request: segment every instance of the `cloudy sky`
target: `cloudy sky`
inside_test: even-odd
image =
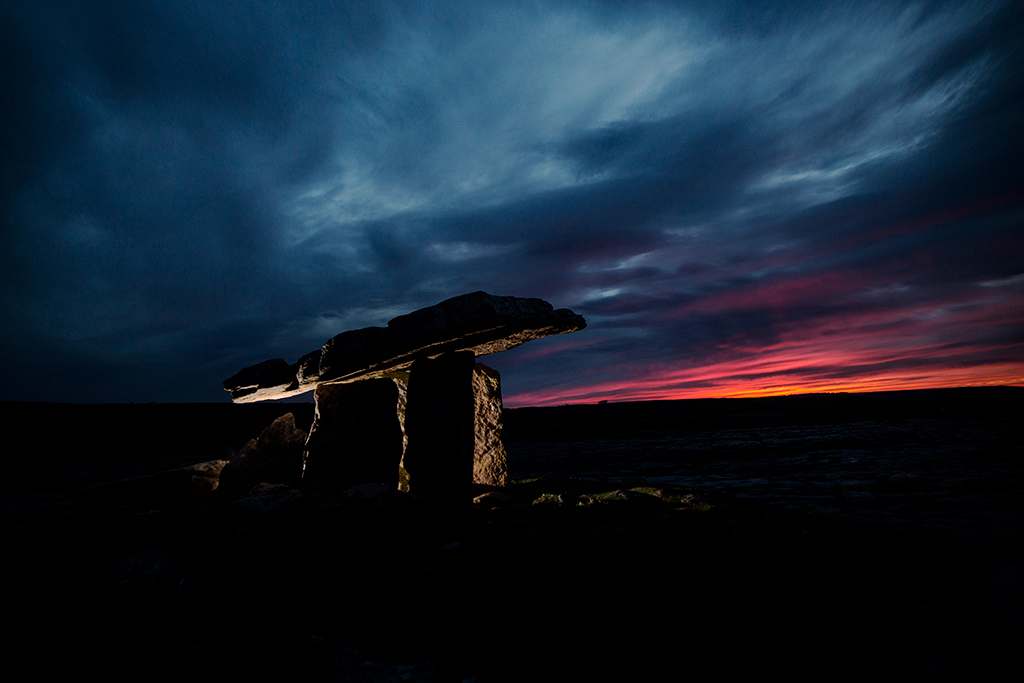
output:
[[[1024,5],[1011,2],[752,3],[744,2],[368,2],[95,0],[0,0],[0,276],[2,280],[0,399],[66,401],[227,401],[220,381],[244,366],[277,356],[292,361],[341,331],[371,325],[470,290],[541,298],[586,316],[587,330],[531,343],[485,361],[502,372],[506,405],[1024,383]]]

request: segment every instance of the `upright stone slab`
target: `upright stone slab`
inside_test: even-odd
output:
[[[405,466],[404,458],[406,450],[408,446],[408,438],[406,430],[406,413],[408,389],[409,371],[397,371],[388,375],[388,378],[395,382],[398,393],[398,400],[397,413],[403,436],[403,456],[399,466],[399,482],[398,487],[400,491],[409,492],[409,476]]]
[[[397,489],[399,466],[402,456],[403,436],[397,413],[398,390],[394,382],[387,378],[346,384],[321,384],[315,390],[316,414],[305,448],[302,481],[314,492],[330,495],[339,495],[352,486],[371,483],[382,483]]]
[[[502,440],[503,410],[500,386],[500,373],[482,363],[476,363],[473,375],[473,383],[475,406],[475,446],[473,483],[503,487],[507,482],[507,456]]]
[[[473,372],[474,416],[474,452],[473,483],[502,487],[507,484],[507,457],[502,438],[503,419],[500,383],[500,374],[495,370],[481,363],[476,363]],[[399,490],[409,492],[409,476],[404,464],[404,450],[408,445],[408,437],[405,431],[406,401],[409,373],[401,371],[388,375],[396,384],[399,393],[398,408],[398,417],[403,430],[403,460],[399,468]]]
[[[410,368],[405,424],[408,441],[404,462],[409,478],[410,492],[439,503],[455,505],[469,504],[472,499],[475,405],[473,387],[474,356],[470,351],[443,354],[435,359],[419,359]]]

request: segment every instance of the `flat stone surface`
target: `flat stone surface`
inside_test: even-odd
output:
[[[298,385],[296,377],[297,367],[290,365],[283,359],[271,359],[243,369],[223,382],[225,389],[231,391],[233,397],[245,397],[245,401],[236,402],[249,402],[277,398],[282,390],[295,393]]]
[[[497,371],[481,363],[477,363],[474,368],[473,381],[475,408],[474,428],[475,432],[475,446],[473,480],[474,484],[502,487],[506,485],[508,471],[506,451],[502,440],[503,408],[500,386],[500,376]]]
[[[344,332],[327,341],[320,350],[308,353],[291,366],[279,358],[245,368],[224,382],[224,388],[232,394],[233,401],[241,403],[281,398],[308,391],[323,382],[348,382],[360,379],[377,378],[408,368],[419,358],[433,358],[448,352],[470,351],[477,357],[510,349],[534,339],[581,330],[587,325],[584,318],[567,309],[555,309],[543,299],[491,295],[485,292],[476,292],[448,299],[438,304],[392,319],[386,327],[371,327]]]

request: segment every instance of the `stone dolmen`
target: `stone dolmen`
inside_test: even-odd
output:
[[[474,484],[505,485],[507,476],[506,457],[501,439],[502,413],[499,373],[475,360],[479,356],[510,349],[537,338],[580,330],[586,326],[584,318],[567,309],[555,309],[542,299],[494,296],[476,291],[390,320],[386,327],[370,327],[341,333],[292,365],[279,358],[245,368],[223,383],[236,403],[282,398],[315,389],[316,414],[303,451],[302,480],[309,489],[333,496],[360,484],[385,484],[440,502],[469,502]]]

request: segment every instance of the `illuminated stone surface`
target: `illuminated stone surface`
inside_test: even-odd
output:
[[[296,427],[293,414],[287,413],[277,419],[261,433],[258,439],[251,441],[221,469],[218,489],[226,496],[244,496],[256,485],[262,483],[285,484],[296,487],[301,479],[303,450],[307,437],[307,433]]]
[[[507,461],[502,439],[502,406],[499,374],[491,368],[474,362],[476,357],[510,349],[537,338],[576,331],[586,326],[585,320],[568,309],[555,309],[542,299],[493,296],[482,291],[459,296],[389,321],[387,327],[370,327],[341,333],[291,365],[277,358],[244,369],[223,383],[235,402],[242,403],[281,398],[315,389],[316,418],[305,447],[303,485],[312,490],[337,496],[354,485],[381,484],[447,503],[470,503],[473,483],[504,487],[507,480]]]
[[[473,483],[503,487],[507,482],[507,457],[502,437],[503,422],[502,415],[502,404],[499,372],[481,363],[477,363],[474,368],[473,381],[475,408],[474,430],[475,434],[475,446],[473,476]]]
[[[281,398],[308,391],[323,382],[341,382],[383,377],[394,371],[408,369],[414,361],[456,351],[470,351],[477,357],[510,349],[534,339],[581,330],[586,326],[585,320],[568,309],[556,309],[542,299],[494,296],[481,291],[448,299],[438,304],[392,319],[386,327],[370,327],[341,333],[326,342],[320,350],[306,355],[290,366],[282,359],[269,360],[244,369],[224,382],[234,401],[241,403]]]
[[[507,456],[502,439],[503,419],[499,372],[481,363],[476,363],[473,372],[473,384],[475,416],[474,421],[474,450],[473,483],[494,486],[505,486],[507,482]],[[399,490],[409,491],[409,477],[404,465],[404,452],[409,442],[405,430],[406,402],[409,372],[402,371],[388,375],[395,382],[399,392],[398,415],[403,431],[403,460],[399,468]]]
[[[272,359],[245,368],[223,382],[227,390],[231,391],[233,399],[237,402],[250,402],[278,398],[282,388],[290,391],[291,384],[296,383],[296,366],[289,365],[284,359]],[[235,398],[244,396],[244,401]]]

